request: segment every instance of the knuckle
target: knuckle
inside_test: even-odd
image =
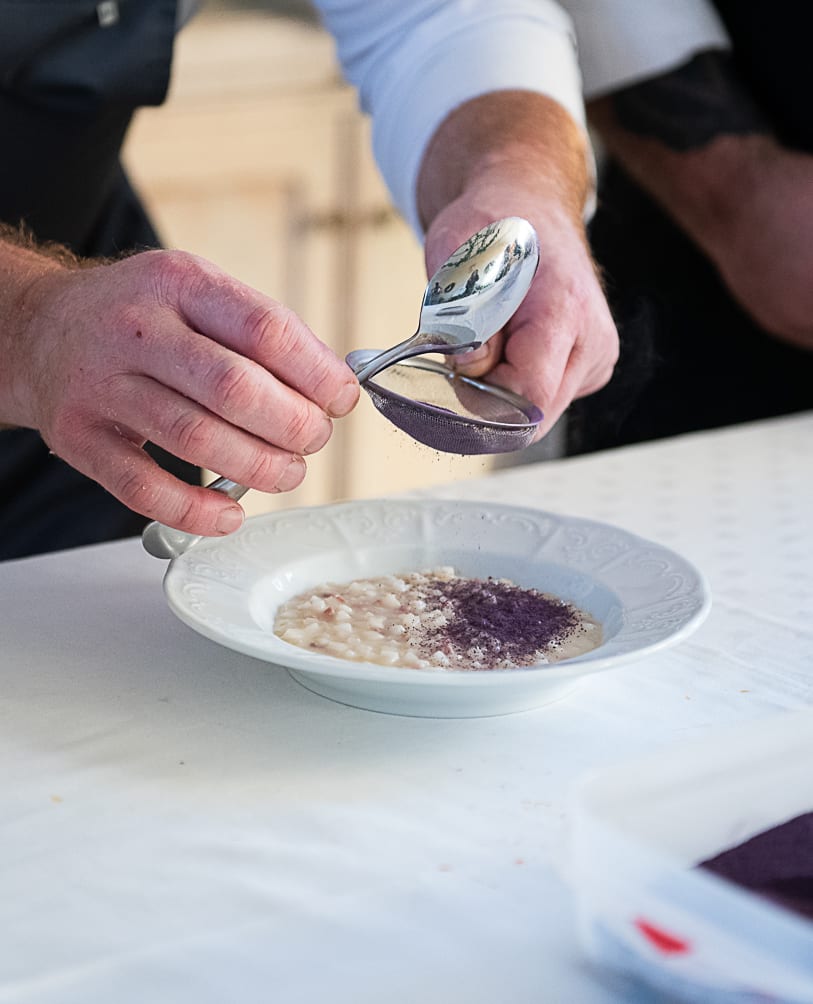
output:
[[[308,408],[293,408],[287,416],[283,425],[281,437],[281,445],[297,452],[302,452],[306,450],[311,442],[316,438],[318,431],[317,423],[313,419]]]
[[[216,366],[211,374],[213,403],[216,411],[226,417],[236,415],[251,408],[256,399],[256,389],[252,387],[251,374],[246,364],[241,361],[227,361]]]
[[[214,429],[213,424],[209,418],[196,412],[183,412],[172,423],[169,430],[169,437],[174,446],[185,459],[191,459],[206,453],[212,445],[214,437]]]
[[[189,491],[184,491],[181,496],[176,513],[171,522],[179,529],[189,530],[193,530],[200,525],[202,513],[202,506],[193,493]]]
[[[251,311],[245,321],[245,338],[249,354],[254,358],[274,358],[283,359],[295,354],[301,348],[304,329],[302,323],[294,312],[278,303],[261,305]]]
[[[166,279],[185,279],[193,270],[198,260],[188,252],[181,250],[172,249],[158,251],[151,257],[150,262],[158,274]]]
[[[122,473],[113,489],[114,494],[128,507],[151,519],[156,519],[170,526],[191,532],[200,531],[203,523],[203,507],[196,496],[196,489],[181,484],[165,485],[145,484],[139,473],[133,472]]]
[[[613,365],[618,360],[620,353],[620,340],[618,330],[615,323],[609,313],[608,308],[605,319],[601,329],[603,336],[603,342],[606,355]]]
[[[258,450],[251,456],[242,479],[249,487],[269,491],[275,488],[285,465],[288,461],[285,454],[273,453],[268,451]]]
[[[144,315],[142,310],[135,304],[131,302],[124,302],[116,305],[113,310],[111,321],[113,327],[116,333],[129,333],[142,330],[144,323]]]
[[[153,292],[160,303],[177,303],[179,290],[185,288],[194,294],[194,286],[203,280],[200,259],[188,252],[179,250],[164,250],[143,253],[144,263]]]
[[[116,497],[129,508],[149,516],[150,510],[155,508],[155,499],[150,497],[148,486],[144,483],[141,471],[133,467],[126,467],[116,473],[112,481],[111,490]]]
[[[618,360],[618,353],[616,352],[605,359],[604,363],[600,368],[600,374],[605,384],[611,378]]]
[[[614,371],[614,363],[605,361],[593,367],[589,373],[584,379],[577,393],[578,398],[594,393],[604,387],[609,383]]]
[[[57,404],[52,411],[48,432],[49,445],[54,452],[62,457],[75,454],[93,453],[94,433],[84,409],[64,401]]]
[[[329,359],[324,359],[315,364],[309,376],[311,390],[308,395],[314,402],[324,402],[326,408],[331,404],[342,389],[347,376],[342,371],[338,374],[332,369]]]

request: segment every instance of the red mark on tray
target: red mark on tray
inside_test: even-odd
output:
[[[665,954],[678,954],[690,952],[691,947],[689,942],[665,931],[644,919],[639,918],[634,921],[635,926],[657,949]]]

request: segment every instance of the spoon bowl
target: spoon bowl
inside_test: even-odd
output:
[[[528,221],[519,217],[508,217],[489,224],[480,230],[454,251],[428,282],[422,302],[417,331],[410,338],[369,358],[354,371],[361,384],[386,368],[411,356],[433,353],[454,354],[477,349],[501,329],[514,314],[527,293],[538,265],[539,247],[536,232]]]

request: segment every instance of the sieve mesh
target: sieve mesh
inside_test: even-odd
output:
[[[386,418],[413,438],[437,450],[462,455],[494,454],[522,450],[532,442],[542,415],[536,407],[513,393],[455,373],[444,366],[426,358],[406,360],[390,367],[363,384],[377,410]]]

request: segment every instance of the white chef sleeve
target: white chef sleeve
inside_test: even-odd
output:
[[[548,0],[364,0],[316,0],[324,21],[336,39],[340,61],[347,79],[357,87],[363,109],[372,115],[374,154],[396,204],[416,232],[421,233],[416,207],[415,188],[423,154],[436,128],[451,111],[469,99],[497,90],[520,89],[542,93],[558,101],[583,128],[585,120],[573,25],[558,3]]]
[[[714,6],[706,0],[560,0],[572,18],[576,29],[586,100],[591,99],[675,68],[703,50],[730,48],[730,40]]]

